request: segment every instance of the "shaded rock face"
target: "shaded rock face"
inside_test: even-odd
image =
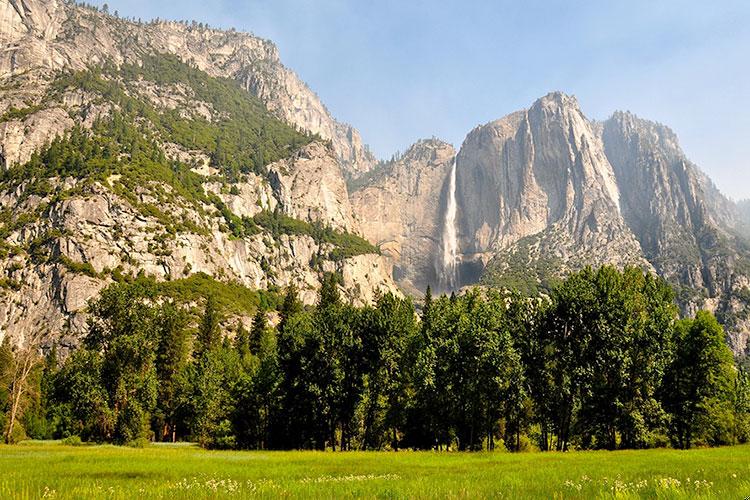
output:
[[[602,125],[602,135],[607,155],[614,168],[622,192],[621,207],[629,227],[641,244],[644,254],[658,272],[678,289],[680,304],[686,314],[694,314],[697,309],[706,308],[716,313],[728,327],[732,348],[739,353],[744,351],[750,331],[750,324],[745,317],[748,306],[743,299],[749,282],[748,245],[743,234],[744,223],[740,207],[722,195],[708,177],[687,159],[680,148],[676,135],[665,126],[637,118],[633,114],[617,112]]]
[[[360,221],[362,232],[370,241],[380,246],[382,252],[394,262],[394,276],[402,288],[409,293],[417,295],[423,293],[428,285],[435,286],[439,281],[441,266],[440,244],[442,229],[446,182],[455,154],[453,147],[441,141],[433,139],[416,142],[399,160],[384,165],[368,183],[351,194],[352,206]]]
[[[335,121],[316,94],[309,89],[299,77],[280,62],[277,49],[272,42],[244,33],[217,30],[173,22],[162,22],[145,24],[133,23],[66,2],[55,0],[0,0],[0,79],[20,75],[29,71],[44,73],[54,70],[80,70],[107,61],[137,63],[145,53],[171,53],[213,76],[235,79],[264,102],[269,110],[285,121],[331,142],[347,176],[356,177],[370,170],[375,164],[375,158],[362,143],[359,133],[350,126]]]

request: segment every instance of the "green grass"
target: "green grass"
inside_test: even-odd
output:
[[[109,446],[72,447],[54,443],[32,442],[24,445],[0,447],[0,498],[35,498],[52,495],[56,498],[244,498],[258,496],[268,498],[332,497],[423,498],[470,498],[493,497],[516,498],[670,498],[694,497],[715,498],[742,498],[750,494],[750,446],[682,451],[669,450],[516,454],[502,453],[357,452],[345,453],[321,452],[218,452],[182,445],[134,449]]]

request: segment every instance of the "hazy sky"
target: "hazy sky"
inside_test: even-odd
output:
[[[459,147],[466,134],[477,125],[530,105],[535,99],[555,89],[576,95],[586,115],[601,120],[620,108],[668,125],[676,131],[688,156],[712,176],[723,192],[736,198],[750,197],[750,1],[599,0],[533,1],[309,0],[202,0],[109,0],[110,11],[117,9],[121,15],[149,18],[194,19],[220,27],[235,27],[275,41],[284,63],[299,74],[321,98],[337,119],[353,124],[379,157],[388,157],[422,137],[438,136]]]

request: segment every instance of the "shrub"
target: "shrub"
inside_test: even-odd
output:
[[[151,446],[151,441],[143,437],[140,437],[128,442],[127,446],[131,448],[146,448]]]
[[[62,445],[69,446],[81,446],[84,444],[80,436],[76,435],[72,435],[67,437],[62,440]]]

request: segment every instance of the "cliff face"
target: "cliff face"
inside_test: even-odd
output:
[[[620,190],[600,139],[591,123],[583,116],[574,98],[555,92],[540,99],[529,109],[477,128],[468,135],[458,155],[457,166],[457,196],[459,208],[460,246],[464,261],[479,261],[488,266],[495,278],[520,271],[519,266],[532,266],[542,260],[562,272],[587,264],[598,265],[607,262],[618,264],[645,264],[638,242],[628,230],[620,210]]]
[[[145,54],[172,54],[213,76],[233,79],[239,82],[250,92],[262,100],[270,111],[284,121],[332,142],[334,150],[348,176],[355,177],[367,172],[375,163],[374,157],[363,145],[359,133],[350,126],[334,120],[319,98],[289,69],[280,62],[277,49],[272,42],[244,33],[217,30],[173,22],[135,23],[120,19],[69,3],[56,0],[0,0],[0,79],[32,72],[39,73],[32,78],[40,78],[54,70],[79,70],[109,61],[115,64],[138,63]]]
[[[616,113],[601,127],[606,153],[614,168],[622,194],[621,206],[629,227],[640,243],[646,257],[658,272],[678,289],[680,305],[689,315],[702,308],[714,311],[729,328],[731,345],[740,353],[747,342],[750,325],[747,320],[747,288],[750,283],[750,255],[743,231],[744,224],[739,206],[722,195],[706,175],[688,160],[680,148],[675,134],[665,126],[640,119],[628,113]]]
[[[363,187],[351,194],[353,209],[361,221],[362,232],[370,241],[380,246],[382,252],[394,262],[394,276],[402,288],[411,294],[420,295],[428,285],[435,286],[439,281],[441,269],[440,247],[443,219],[441,208],[445,205],[446,180],[455,155],[453,147],[436,139],[418,141],[400,159],[382,166]]]
[[[111,281],[142,274],[179,288],[204,277],[248,291],[297,285],[307,303],[313,300],[323,272],[338,273],[343,292],[354,302],[371,301],[378,289],[396,291],[390,268],[403,291],[419,296],[428,285],[445,291],[445,248],[458,248],[456,287],[478,283],[539,291],[568,271],[592,264],[636,265],[659,273],[674,285],[685,314],[705,307],[717,313],[728,329],[732,349],[743,352],[750,332],[750,209],[725,198],[712,183],[681,151],[675,134],[666,127],[620,112],[601,124],[586,119],[574,97],[552,92],[525,109],[471,130],[458,152],[439,140],[418,141],[402,158],[378,165],[354,128],[334,120],[316,95],[280,61],[275,45],[252,35],[172,22],[134,23],[70,3],[53,0],[0,0],[0,166],[0,333],[21,341],[30,330],[42,328],[73,343],[85,323],[85,303]],[[455,200],[455,222],[446,229],[449,200]]]
[[[458,156],[458,191],[462,253],[465,260],[482,260],[485,264],[482,280],[485,284],[535,285],[522,282],[530,275],[541,285],[547,285],[551,276],[587,265],[635,265],[656,271],[676,288],[680,305],[687,315],[703,307],[716,313],[728,328],[730,344],[738,354],[744,351],[750,330],[747,317],[750,252],[742,231],[744,227],[737,205],[722,195],[706,175],[685,157],[672,130],[619,111],[604,123],[591,123],[581,112],[574,98],[557,93],[542,97],[527,110],[475,129],[469,134]]]
[[[400,293],[391,277],[391,262],[358,235],[360,229],[350,203],[345,177],[369,169],[370,160],[355,131],[334,121],[315,95],[279,61],[274,45],[253,36],[173,23],[135,24],[67,3],[32,0],[0,0],[0,175],[0,334],[20,343],[29,332],[40,330],[72,347],[85,326],[87,302],[111,282],[147,277],[158,287],[192,300],[206,287],[230,289],[237,307],[233,315],[250,315],[254,294],[294,284],[307,304],[315,301],[323,273],[335,273],[346,299],[356,303],[371,303],[378,290]]]
[[[348,232],[359,233],[359,228],[352,211],[346,184],[339,165],[332,151],[320,142],[314,142],[302,148],[291,157],[269,165],[269,179],[274,195],[280,202],[280,206],[287,215],[302,220],[318,221],[325,225]]]
[[[479,282],[489,286],[512,286],[532,292],[548,287],[567,272],[588,265],[634,265],[659,273],[677,289],[679,304],[687,315],[703,307],[715,312],[728,328],[730,344],[737,354],[744,351],[750,329],[747,300],[750,296],[750,248],[746,240],[748,221],[741,207],[724,197],[707,177],[685,157],[672,130],[623,112],[600,124],[584,117],[574,97],[555,92],[536,101],[530,108],[476,128],[468,134],[456,157],[457,244],[459,249],[458,287]],[[380,242],[397,267],[400,283],[407,291],[441,286],[441,241],[445,236],[445,216],[451,150],[447,149],[436,169],[421,162],[416,152],[424,152],[425,144],[417,145],[398,162],[387,167],[352,195],[354,209],[364,221],[363,231],[371,240]]]

